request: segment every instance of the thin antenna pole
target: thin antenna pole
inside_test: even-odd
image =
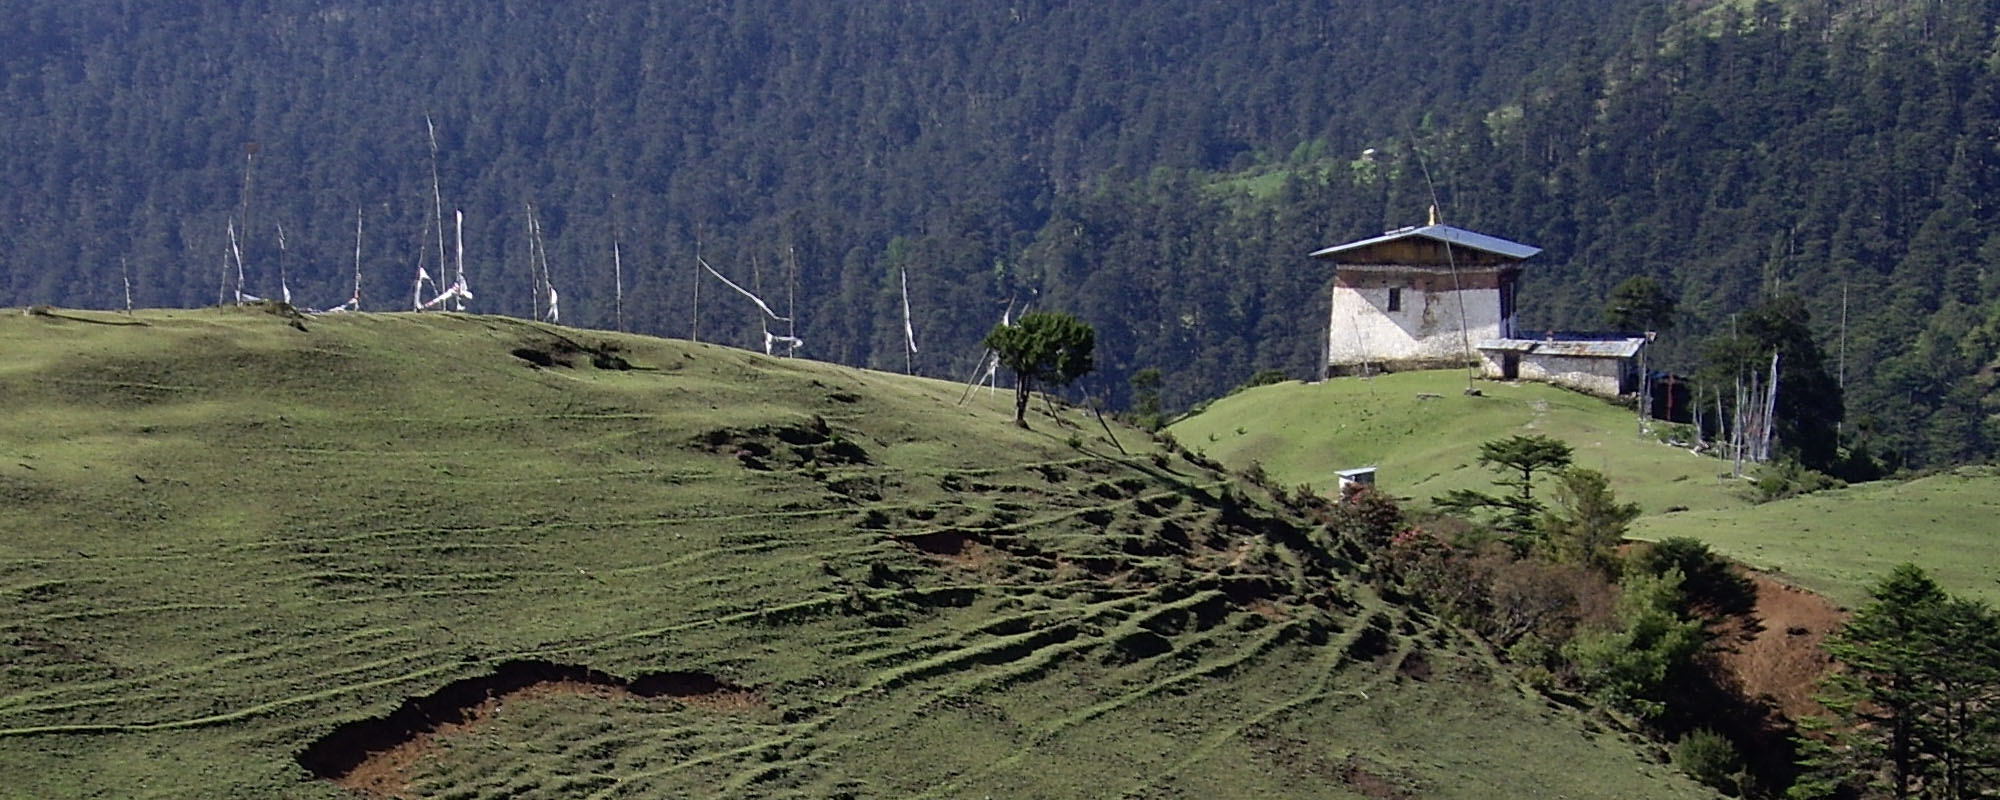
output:
[[[441,182],[439,177],[438,160],[439,150],[435,133],[435,128],[430,114],[426,112],[425,119],[429,143],[430,164],[433,181],[434,207],[434,220],[436,232],[436,242],[441,272],[447,262],[442,226]]]
[[[796,340],[796,325],[795,294],[797,278],[796,246],[788,245],[787,306],[787,334],[790,341],[787,345],[787,358],[795,357]]]
[[[1463,290],[1455,260],[1455,244],[1445,240],[1445,250],[1453,281],[1453,287],[1459,311],[1459,329],[1462,345],[1462,354],[1467,366],[1465,395],[1473,395],[1476,391],[1473,382],[1477,363],[1470,345],[1467,314]],[[1424,158],[1416,146],[1415,137],[1411,134],[1411,152],[1417,159],[1424,174],[1432,202],[1430,209],[1430,225],[1442,224],[1441,206],[1431,173]]]
[[[1639,351],[1640,370],[1639,383],[1640,395],[1636,404],[1638,413],[1638,433],[1643,435],[1646,429],[1647,419],[1649,417],[1652,385],[1647,367],[1647,346],[1642,344]]]
[[[1765,402],[1761,454],[1763,460],[1768,461],[1771,456],[1771,446],[1774,433],[1775,407],[1779,386],[1780,352],[1773,351],[1767,397]]]
[[[245,166],[243,192],[241,203],[240,221],[244,223],[242,227],[244,237],[248,237],[251,231],[250,220],[252,181],[254,158],[260,148],[258,142],[252,141],[245,144]],[[237,303],[241,303],[242,276],[244,267],[241,250],[232,230],[231,247],[235,254],[238,269],[237,290]]]
[[[456,293],[452,301],[453,311],[463,311],[465,295],[463,289],[464,283],[463,210],[455,210],[455,238],[454,247],[456,259],[455,272],[453,287]]]
[[[1842,285],[1842,293],[1837,385],[1844,394],[1845,378],[1845,356],[1847,333],[1848,303],[1848,282],[1843,276]],[[1836,437],[1844,436],[1844,419],[1836,422]]]
[[[222,252],[221,268],[218,286],[218,297],[217,306],[221,306],[226,301],[228,290],[228,277],[231,260],[231,254],[233,239],[233,234],[229,239],[225,240]],[[233,219],[225,223],[233,230]]]
[[[1848,306],[1848,283],[1843,277],[1842,286],[1841,319],[1838,367],[1838,386],[1844,391],[1845,377],[1845,355],[1847,332]]]
[[[699,342],[699,325],[701,270],[702,259],[701,252],[701,239],[697,233],[696,242],[696,256],[692,278],[693,284],[693,304],[690,341]]]
[[[541,298],[543,293],[536,253],[537,228],[534,210],[531,202],[524,202],[526,218],[528,266],[530,267],[531,289],[531,319],[541,321]]]
[[[357,313],[360,309],[362,246],[363,242],[362,233],[363,211],[362,206],[358,204],[356,220],[356,237],[354,271],[354,288],[349,302]]]
[[[614,237],[614,273],[615,295],[615,312],[617,327],[620,332],[626,331],[622,307],[622,256],[619,243]]]

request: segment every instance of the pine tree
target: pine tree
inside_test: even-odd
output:
[[[1823,739],[1806,742],[1808,778],[1795,787],[1794,796],[1817,796],[1830,792],[1841,782],[1869,782],[1896,798],[1922,797],[1949,800],[1987,796],[2000,787],[2000,729],[1993,720],[1995,704],[2000,702],[2000,619],[1984,604],[1950,597],[1918,567],[1906,563],[1894,569],[1872,592],[1873,600],[1826,641],[1826,650],[1846,668],[1829,678],[1820,700],[1835,716],[1830,725],[1822,720]]]
[[[1057,387],[1066,385],[1094,369],[1094,332],[1090,326],[1071,315],[1059,312],[1035,312],[1024,315],[1016,324],[1001,324],[991,330],[983,342],[1016,377],[1015,423],[1027,429],[1025,414],[1030,394],[1036,386]]]

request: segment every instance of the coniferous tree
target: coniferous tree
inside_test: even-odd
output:
[[[983,343],[1016,376],[1015,407],[1015,423],[1027,429],[1026,410],[1030,394],[1037,386],[1051,388],[1065,386],[1094,369],[1094,333],[1091,327],[1069,314],[1058,312],[1031,312],[1013,324],[998,325],[989,332]]]
[[[1829,678],[1820,699],[1835,716],[1833,726],[1821,725],[1825,739],[1807,741],[1808,777],[1796,786],[1796,796],[1818,796],[1847,780],[1876,786],[1893,798],[1932,797],[1950,800],[1988,796],[2000,787],[2000,728],[1994,724],[1995,708],[2000,705],[2000,617],[1983,604],[1950,597],[1918,567],[1906,563],[1895,568],[1871,592],[1872,600],[1826,641],[1826,651],[1845,667]]]

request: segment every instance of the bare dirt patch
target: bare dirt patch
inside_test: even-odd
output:
[[[1244,610],[1266,618],[1275,622],[1281,622],[1289,620],[1291,615],[1288,610],[1269,599],[1263,598],[1257,598],[1244,605]]]
[[[969,535],[956,531],[941,531],[913,536],[900,537],[901,542],[920,553],[943,561],[960,568],[978,571],[994,565],[1003,560],[1005,554],[996,548],[981,542]]]
[[[1749,618],[1726,640],[1727,644],[1716,660],[1737,681],[1746,698],[1767,700],[1786,717],[1794,720],[1823,713],[1823,708],[1811,699],[1818,681],[1832,664],[1821,647],[1826,636],[1846,621],[1847,614],[1827,599],[1762,573],[1750,574],[1756,589],[1756,604]]]
[[[310,744],[297,755],[295,761],[314,775],[372,798],[410,797],[410,780],[416,767],[435,751],[437,739],[465,732],[489,720],[497,709],[509,701],[579,694],[611,701],[665,699],[708,712],[750,712],[766,707],[762,697],[753,689],[729,684],[703,672],[660,672],[629,680],[584,667],[539,661],[508,661],[488,675],[456,681],[426,696],[409,698],[389,715],[344,724]]]

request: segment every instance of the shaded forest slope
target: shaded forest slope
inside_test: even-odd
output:
[[[250,288],[274,296],[282,270],[305,305],[334,305],[348,294],[357,208],[364,221],[364,302],[403,308],[415,268],[457,259],[440,249],[426,113],[434,120],[443,214],[466,211],[465,252],[480,310],[526,315],[531,307],[525,205],[537,206],[567,320],[610,327],[614,241],[622,247],[631,327],[676,335],[694,331],[695,252],[797,318],[813,358],[884,368],[902,364],[899,274],[908,271],[923,374],[963,376],[978,358],[976,342],[1011,301],[1076,311],[1098,327],[1105,375],[1085,389],[1122,402],[1132,370],[1162,367],[1170,406],[1213,396],[1262,367],[1316,373],[1326,275],[1304,252],[1419,220],[1435,194],[1450,221],[1547,248],[1529,267],[1521,307],[1527,328],[1596,328],[1604,293],[1628,275],[1660,278],[1686,310],[1656,362],[1691,372],[1702,340],[1762,298],[1802,294],[1826,352],[1844,351],[1852,432],[1921,463],[1975,460],[1995,453],[1991,367],[2000,333],[1990,197],[2000,182],[2000,79],[1990,52],[2000,8],[1984,0],[1671,4],[1566,0],[1267,5],[1250,12],[1182,0],[989,7],[764,0],[720,6],[596,2],[544,8],[355,1],[340,4],[200,3],[127,8],[45,3],[14,16],[0,36],[1,118],[0,302],[117,307],[124,264],[140,305],[206,305],[222,295],[227,226],[241,229]],[[755,309],[735,296],[711,292],[701,338],[755,348],[762,340]]]

